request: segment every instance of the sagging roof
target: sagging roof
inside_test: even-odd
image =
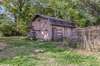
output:
[[[75,28],[76,27],[75,24],[70,21],[67,21],[60,19],[48,16],[41,15],[37,14],[38,15],[35,15],[32,21],[36,20],[35,19],[39,17],[44,18],[49,20],[48,23],[49,21],[51,25],[60,26],[64,27],[68,27]]]

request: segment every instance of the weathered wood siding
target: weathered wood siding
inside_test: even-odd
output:
[[[53,40],[63,40],[64,34],[64,27],[54,26],[52,26],[52,36]]]
[[[52,29],[53,31],[52,31],[52,37],[55,40],[61,38],[61,41],[64,38],[72,39],[72,36],[75,35],[73,34],[74,33],[74,30],[72,28],[69,28],[70,27],[52,26],[53,29]],[[56,30],[54,31],[54,30]],[[54,35],[53,35],[54,34]],[[62,37],[62,38],[61,38]]]
[[[49,23],[50,22],[46,22],[49,20],[41,18],[37,18],[36,20],[32,22],[32,26],[34,26],[34,30],[36,31],[36,37],[40,39],[47,40],[51,40],[52,36],[51,38],[51,34],[52,30],[51,32],[51,27]]]
[[[69,38],[71,38],[72,34],[72,29],[70,28],[64,28],[64,37]]]
[[[73,29],[76,31],[74,36],[73,37],[77,36],[75,37],[78,37],[73,39],[78,41],[76,42],[79,48],[91,51],[100,51],[100,26],[92,26],[90,27],[83,28],[79,28]]]

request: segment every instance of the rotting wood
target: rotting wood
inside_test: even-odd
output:
[[[77,28],[77,32],[76,30],[77,34],[78,40],[77,38],[79,45],[80,43],[80,48],[83,49],[90,51],[100,51],[100,26],[94,26],[90,27],[82,28]]]

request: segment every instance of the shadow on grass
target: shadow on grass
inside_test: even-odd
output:
[[[45,42],[37,41],[33,41],[22,39],[18,38],[20,39],[16,38],[18,39],[13,38],[13,39],[4,38],[1,40],[4,40],[8,45],[8,47],[0,52],[0,59],[5,58],[11,58],[17,56],[23,56],[33,54],[35,54],[47,52],[54,52],[52,53],[58,52],[62,52],[66,50],[64,49],[57,48],[55,42]]]

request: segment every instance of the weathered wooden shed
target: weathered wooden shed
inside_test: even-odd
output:
[[[37,38],[37,39],[50,40],[63,40],[64,37],[71,38],[72,35],[73,37],[73,34],[74,30],[72,29],[76,28],[74,23],[73,23],[70,21],[65,21],[61,19],[59,19],[52,17],[41,15],[35,15],[32,20],[30,27],[29,25],[30,29],[29,27],[30,31],[29,29],[29,35],[32,37],[33,36]]]

